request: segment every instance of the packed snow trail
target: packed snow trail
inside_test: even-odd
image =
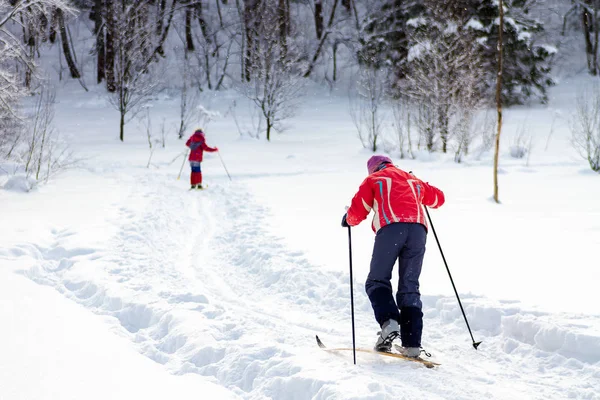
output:
[[[418,399],[514,399],[600,398],[600,335],[598,318],[532,313],[510,303],[500,303],[468,295],[462,299],[477,339],[484,341],[479,351],[473,351],[455,298],[424,296],[425,327],[424,345],[443,366],[431,371],[414,364],[359,354],[357,367],[352,366],[351,354],[336,356],[320,351],[313,340],[316,333],[330,346],[351,345],[348,277],[345,268],[333,272],[312,263],[300,252],[286,247],[281,240],[266,229],[270,211],[256,201],[244,182],[215,181],[207,191],[189,192],[167,172],[139,170],[132,176],[124,177],[116,172],[103,171],[112,184],[127,193],[105,213],[113,216],[101,230],[109,233],[106,239],[87,245],[77,236],[86,234],[76,226],[53,229],[53,240],[48,247],[24,242],[4,251],[4,256],[26,261],[25,275],[38,283],[50,286],[97,314],[113,317],[115,332],[128,338],[138,351],[176,374],[195,373],[212,378],[244,399]],[[369,302],[362,289],[362,282],[354,282],[357,344],[370,348],[376,335]]]

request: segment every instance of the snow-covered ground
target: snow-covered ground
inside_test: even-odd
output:
[[[204,179],[210,188],[201,192],[188,192],[189,166],[177,181],[184,143],[170,136],[166,148],[156,150],[151,168],[146,168],[149,152],[142,130],[132,123],[127,127],[125,144],[117,140],[117,115],[99,95],[81,92],[74,84],[62,89],[55,122],[82,160],[79,167],[28,193],[0,189],[0,366],[0,399],[162,399],[166,398],[251,399],[600,399],[600,310],[598,254],[600,238],[600,176],[591,172],[570,146],[568,124],[577,87],[586,80],[564,81],[552,91],[549,107],[518,108],[507,111],[501,163],[500,188],[501,206],[492,202],[492,163],[490,154],[458,164],[441,155],[394,162],[445,191],[448,203],[431,215],[476,339],[484,342],[475,352],[433,236],[430,235],[421,283],[425,315],[424,346],[442,366],[432,371],[411,363],[360,353],[354,367],[351,354],[323,353],[315,344],[316,333],[328,346],[351,346],[351,329],[347,231],[339,226],[345,208],[366,173],[366,161],[371,154],[361,148],[349,116],[346,96],[313,90],[289,131],[267,143],[240,137],[228,110],[236,94],[224,93],[204,105],[224,116],[206,127],[208,145],[217,145],[233,181],[229,179],[217,154],[205,154]],[[352,231],[357,345],[371,348],[377,329],[363,286],[368,270],[373,235],[367,222]],[[510,141],[521,128],[532,134],[534,146],[529,161],[509,157]],[[177,99],[162,98],[153,106],[154,127],[164,117],[175,123]]]

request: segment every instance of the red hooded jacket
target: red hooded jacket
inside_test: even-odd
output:
[[[205,135],[201,130],[197,130],[186,142],[186,146],[191,149],[189,157],[189,161],[193,161],[200,162],[203,160],[203,152],[206,151],[210,152],[214,152],[218,150],[215,146],[215,148],[209,147],[206,143]]]
[[[443,192],[435,187],[396,167],[391,164],[387,164],[382,169],[369,175],[362,183],[347,212],[346,222],[351,226],[357,225],[365,219],[373,208],[374,213],[372,228],[376,232],[384,226],[397,222],[412,223],[419,223],[427,227],[426,217],[423,205],[433,208],[437,208],[444,204],[445,200]]]

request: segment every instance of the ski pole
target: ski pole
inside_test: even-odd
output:
[[[182,173],[183,167],[184,167],[188,152],[189,151],[186,151],[185,156],[183,158],[183,162],[181,166],[179,174],[177,178],[177,180],[179,180]]]
[[[222,157],[220,153],[220,151],[217,151],[218,154],[222,164],[231,182],[232,179],[226,167]]]
[[[351,308],[352,328],[353,355],[354,365],[356,365],[356,355],[355,334],[354,308],[353,291],[353,279],[352,256],[352,247],[351,232],[351,228],[349,225],[348,228],[349,254],[350,285]]]
[[[431,219],[430,215],[426,206],[424,206],[431,228],[435,238],[447,271],[460,307],[468,329],[470,335],[472,340],[473,347],[477,350],[478,346],[483,342],[476,342],[474,338],[470,327],[463,307],[458,293],[451,274],[443,252],[442,248],[439,241]]]

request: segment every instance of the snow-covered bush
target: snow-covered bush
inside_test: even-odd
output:
[[[49,178],[77,164],[77,160],[69,148],[60,137],[53,124],[55,93],[49,90],[42,90],[31,112],[26,114],[24,119],[26,122],[18,126],[18,132],[3,150],[10,150],[2,155],[15,165],[9,173],[16,177],[23,176],[25,180],[15,180],[15,182],[26,182],[31,189],[32,183],[47,182]],[[16,185],[23,188],[23,185]]]

